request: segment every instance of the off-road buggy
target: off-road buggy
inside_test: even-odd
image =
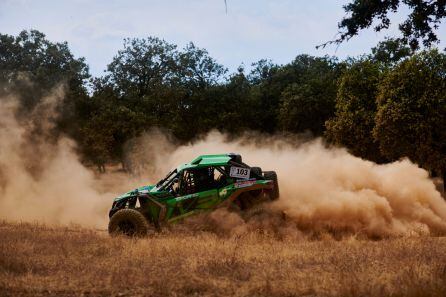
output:
[[[218,155],[201,155],[189,163],[182,165],[170,172],[155,185],[144,186],[124,194],[114,199],[109,215],[110,219],[108,229],[110,234],[124,234],[130,236],[144,236],[151,230],[159,230],[164,223],[171,223],[203,211],[213,210],[219,207],[226,207],[243,212],[264,201],[279,199],[279,190],[277,176],[274,171],[263,171],[258,167],[251,167],[242,162],[241,156],[237,154],[222,154]]]

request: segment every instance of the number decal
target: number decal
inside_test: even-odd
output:
[[[233,177],[244,179],[248,179],[250,175],[250,170],[249,168],[235,167],[231,167],[230,172],[230,176]]]

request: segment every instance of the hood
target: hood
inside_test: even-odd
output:
[[[136,195],[138,193],[147,193],[151,191],[155,186],[156,185],[149,185],[147,186],[143,186],[125,193],[115,198],[114,201],[118,201],[125,198]]]

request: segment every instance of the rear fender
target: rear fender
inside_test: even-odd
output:
[[[260,184],[254,184],[248,187],[246,187],[240,188],[233,192],[225,202],[224,204],[228,206],[233,202],[242,194],[246,192],[256,191],[259,190],[264,191],[268,191],[273,189],[273,183],[269,181],[268,182]]]

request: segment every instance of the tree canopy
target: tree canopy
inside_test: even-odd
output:
[[[383,153],[390,158],[408,157],[423,167],[446,174],[446,55],[435,50],[420,53],[404,61],[392,70],[382,81],[377,99],[378,104],[376,118],[376,125],[373,131]]]
[[[325,129],[325,122],[334,115],[337,89],[337,81],[340,75],[341,65],[337,65],[337,61],[326,57],[324,58],[305,57],[306,62],[300,77],[286,87],[281,94],[281,99],[278,116],[279,124],[282,130],[295,133],[310,132],[316,136],[322,135]]]
[[[373,48],[370,54],[341,61],[331,57],[318,57],[302,54],[286,64],[280,66],[264,58],[253,64],[248,71],[243,65],[231,74],[205,50],[191,43],[181,48],[176,45],[155,37],[126,39],[122,48],[111,61],[103,77],[90,78],[84,58],[75,58],[66,43],[53,43],[45,39],[45,35],[37,31],[24,31],[17,36],[0,35],[0,95],[13,93],[20,99],[23,116],[57,85],[64,85],[65,94],[54,135],[67,134],[75,139],[84,161],[97,165],[101,171],[108,162],[121,162],[127,169],[125,150],[139,144],[134,139],[155,128],[161,129],[179,143],[189,142],[214,129],[236,136],[248,131],[257,131],[267,134],[302,134],[323,137],[328,143],[345,147],[354,155],[380,163],[407,157],[432,172],[445,175],[446,171],[446,73],[446,54],[434,49],[416,53],[400,39],[386,39]]]
[[[63,88],[65,97],[56,105],[58,115],[55,119],[55,128],[52,134],[67,133],[75,138],[79,131],[78,123],[75,119],[79,102],[87,99],[87,82],[90,77],[87,65],[84,58],[75,58],[71,52],[66,42],[60,43],[54,43],[46,39],[44,34],[35,30],[21,32],[16,36],[0,34],[0,96],[7,94],[12,94],[19,100],[19,118],[27,120],[30,114],[46,96],[52,93],[56,87]],[[34,123],[35,133],[41,132],[40,122]]]
[[[446,16],[446,0],[353,0],[343,7],[347,15],[338,23],[339,37],[322,45],[323,46],[332,43],[339,44],[350,39],[356,35],[362,30],[371,27],[375,21],[377,23],[374,28],[376,32],[389,28],[391,22],[389,16],[390,13],[395,12],[404,5],[408,7],[410,13],[405,21],[398,25],[402,35],[400,39],[410,46],[413,50],[418,49],[421,42],[424,46],[429,47],[439,41],[436,30],[439,26],[441,22]]]
[[[374,139],[372,133],[375,124],[376,106],[376,97],[378,90],[381,75],[379,65],[368,59],[352,60],[342,75],[339,82],[339,87],[336,99],[336,109],[335,116],[326,122],[326,136],[332,142],[347,147],[354,154],[363,158],[375,161],[382,161],[378,144]]]
[[[47,92],[57,85],[62,83],[66,84],[70,92],[79,93],[85,92],[85,82],[90,77],[87,65],[84,58],[74,58],[66,42],[62,43],[53,43],[47,40],[44,34],[35,30],[20,32],[18,36],[13,36],[4,34],[0,34],[0,82],[1,86],[0,91],[4,93],[13,93],[20,96],[24,105],[31,108],[36,104],[35,100],[42,97]]]

